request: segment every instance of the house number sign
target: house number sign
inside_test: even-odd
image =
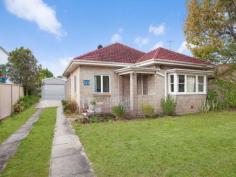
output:
[[[83,80],[83,85],[85,86],[89,86],[90,84],[90,80]]]

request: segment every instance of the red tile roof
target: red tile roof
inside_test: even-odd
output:
[[[99,61],[114,62],[129,63],[133,63],[140,62],[151,59],[160,59],[172,61],[187,62],[197,64],[212,64],[209,62],[207,62],[200,59],[182,54],[166,49],[160,47],[147,53],[143,52],[127,46],[119,43],[115,43],[88,53],[74,58],[74,60],[82,60]]]
[[[145,54],[145,53],[135,49],[129,47],[125,45],[119,43],[115,43],[115,44],[110,45],[93,51],[75,58],[74,60],[82,60],[101,61],[113,62],[130,63],[134,63],[141,57]]]
[[[173,61],[186,62],[198,64],[210,64],[210,62],[204,61],[200,59],[193,57],[192,57],[182,54],[166,49],[160,47],[156,49],[143,55],[138,61],[139,62],[151,59],[160,59]]]

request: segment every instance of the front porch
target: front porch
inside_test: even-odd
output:
[[[119,89],[118,90],[119,104],[122,104],[127,111],[134,113],[140,113],[143,104],[150,104],[155,105],[155,81],[156,69],[154,68],[144,68],[135,67],[131,68],[126,68],[114,71],[118,74],[118,85]]]

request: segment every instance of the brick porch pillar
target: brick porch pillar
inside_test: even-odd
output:
[[[130,111],[134,113],[137,112],[138,107],[137,98],[137,74],[135,73],[130,73]]]

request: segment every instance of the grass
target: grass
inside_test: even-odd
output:
[[[188,115],[174,118],[168,117],[157,119],[111,122],[85,125],[75,124],[74,126],[85,148],[86,153],[93,165],[95,172],[98,177],[124,177],[154,177],[221,177],[232,177],[236,176],[236,112],[214,112],[205,114]]]
[[[0,172],[0,177],[44,177],[48,176],[50,163],[51,147],[53,138],[55,122],[56,118],[56,108],[46,108],[42,113],[39,120],[35,124],[31,131],[27,137],[27,138],[23,140],[19,146],[17,151],[14,157],[10,160],[2,174]]]
[[[0,124],[0,144],[5,140],[13,133],[23,125],[33,114],[36,110],[35,106],[31,106],[31,107],[24,111],[18,114],[5,118]]]

